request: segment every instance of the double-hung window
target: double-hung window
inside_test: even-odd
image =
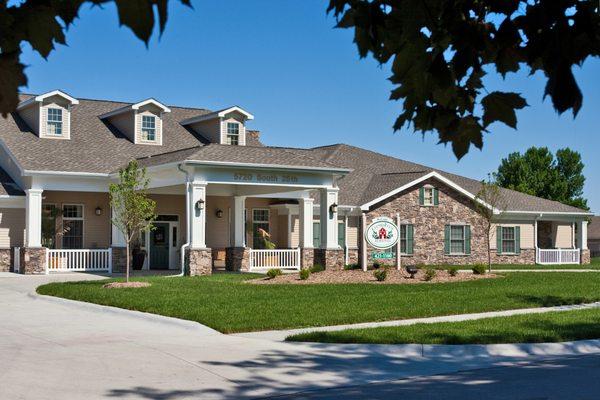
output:
[[[446,225],[445,230],[445,254],[450,255],[466,255],[471,253],[471,227],[468,225],[456,224],[454,225]]]
[[[262,230],[268,233],[269,229],[269,215],[270,217],[269,209],[253,209],[252,212],[253,238],[253,247],[256,249],[261,249],[265,247],[265,244],[261,230]]]
[[[419,188],[419,204],[422,206],[437,206],[439,202],[439,193],[438,189],[432,186],[427,185]]]
[[[227,125],[227,139],[226,143],[230,145],[239,145],[239,136],[240,132],[239,124],[234,122],[228,122]]]
[[[427,206],[430,206],[434,205],[434,188],[430,187],[425,187],[424,190],[424,200],[423,204]]]
[[[84,220],[83,205],[73,204],[65,204],[63,207],[62,223],[63,227],[62,232],[62,248],[67,249],[79,249],[83,248],[83,238]]]
[[[156,117],[151,115],[142,115],[142,125],[141,129],[142,135],[142,140],[147,141],[156,141]]]
[[[62,109],[58,108],[47,108],[47,135],[54,136],[62,136],[63,128],[63,116]]]
[[[520,254],[520,226],[497,226],[496,230],[497,240],[497,254]]]

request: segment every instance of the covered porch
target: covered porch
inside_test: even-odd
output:
[[[581,219],[573,220],[569,220],[565,218],[549,217],[536,219],[534,227],[536,246],[536,264],[543,265],[578,264],[586,264],[590,262],[590,254],[587,245],[587,220]]]

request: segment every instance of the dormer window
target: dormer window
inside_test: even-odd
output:
[[[239,140],[240,132],[239,123],[232,122],[228,122],[227,125],[227,138],[226,143],[229,145],[239,145]]]
[[[156,116],[142,115],[142,128],[141,126],[142,134],[142,140],[147,141],[156,141]]]
[[[47,118],[47,129],[46,134],[50,136],[62,136],[63,128],[63,118],[62,109],[58,108],[48,108],[47,113],[48,111]]]

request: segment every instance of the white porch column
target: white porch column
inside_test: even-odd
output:
[[[126,242],[124,234],[111,222],[111,242],[111,247],[126,247]],[[115,209],[111,208],[111,221],[114,219],[114,210]]]
[[[363,271],[367,271],[367,244],[365,236],[366,225],[367,219],[366,213],[362,213],[361,219],[360,232],[361,243],[360,250],[360,261]]]
[[[577,222],[577,241],[578,245],[581,250],[585,250],[588,249],[587,242],[587,229],[588,221],[585,220]]]
[[[321,239],[321,249],[339,249],[338,238],[338,215],[337,210],[338,192],[338,188],[328,188],[326,189],[322,189],[320,193],[320,217]],[[331,211],[332,205],[336,205],[335,210]]]
[[[307,249],[313,249],[313,206],[314,200],[311,198],[300,198],[299,201],[299,218],[300,230],[299,247]]]
[[[43,190],[39,189],[28,189],[26,192],[26,231],[25,246],[31,248],[38,248],[42,246],[41,242],[42,202],[42,196]]]
[[[234,196],[234,210],[233,214],[234,236],[234,247],[246,247],[246,242],[245,221],[244,216],[245,202],[246,196]]]
[[[190,220],[188,222],[190,225],[190,249],[206,249],[206,193],[206,182],[193,182],[189,184],[189,189],[188,204]]]

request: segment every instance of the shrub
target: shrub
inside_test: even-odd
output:
[[[373,263],[373,269],[379,269],[381,267],[381,263],[376,261],[374,262]]]
[[[385,269],[376,269],[373,273],[373,274],[377,281],[385,281],[385,280],[387,277],[387,270]]]
[[[323,265],[316,263],[318,264],[314,264],[310,269],[310,272],[313,273],[320,272],[325,270],[325,267]]]
[[[312,272],[308,269],[302,269],[299,274],[299,276],[301,280],[304,280],[308,279],[311,273]]]
[[[360,264],[347,264],[344,266],[344,270],[356,270],[361,269],[361,268]]]
[[[430,281],[435,277],[437,273],[436,269],[432,268],[427,268],[425,271],[425,275],[424,277],[425,281]]]
[[[478,275],[482,275],[486,273],[486,266],[482,264],[475,264],[477,265],[473,265],[472,269],[473,273]]]
[[[459,270],[458,267],[454,266],[449,266],[447,270],[450,276],[455,277],[458,273]]]
[[[271,269],[270,268],[267,272],[267,276],[271,279],[272,279],[280,275],[282,275],[282,273],[281,269],[275,268]]]

